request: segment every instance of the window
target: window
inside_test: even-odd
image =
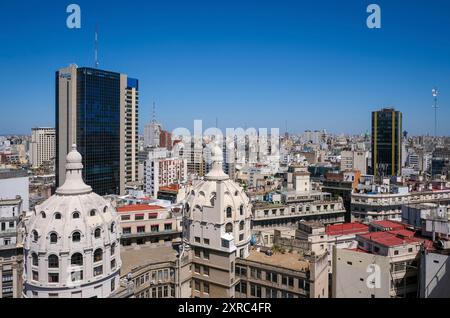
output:
[[[398,250],[394,250],[394,255],[399,255],[399,251]]]
[[[97,262],[102,261],[103,252],[102,249],[96,249],[94,253],[94,263]]]
[[[204,250],[203,253],[203,258],[207,260],[209,260],[209,250]]]
[[[195,273],[200,274],[200,273],[201,270],[200,265],[196,264],[195,263],[194,268]]]
[[[102,274],[103,272],[103,266],[101,265],[99,266],[94,267],[94,276],[98,276]]]
[[[204,243],[205,245],[209,245],[210,244],[210,240],[206,238],[204,238]]]
[[[36,253],[32,253],[32,265],[35,266],[39,266],[38,255]]]
[[[72,235],[72,242],[80,242],[81,238],[81,233],[77,231],[78,232],[74,232]]]
[[[115,224],[116,223],[112,222],[110,228],[110,232],[113,233],[115,232]]]
[[[55,212],[55,219],[60,220],[61,218],[61,213],[57,212],[56,214]]]
[[[121,218],[122,221],[126,221],[130,220],[130,215],[122,215]]]
[[[112,293],[115,289],[115,279],[114,277],[111,281],[111,291]]]
[[[225,229],[226,233],[230,233],[233,232],[233,227],[232,223],[227,223],[225,227]]]
[[[111,260],[110,266],[111,264],[111,270],[114,270],[116,267],[116,260],[115,259]]]
[[[164,224],[164,230],[167,231],[171,231],[172,229],[172,224],[170,223],[166,224]]]
[[[137,229],[137,233],[145,233],[145,226],[138,226]]]
[[[151,225],[151,232],[159,232],[159,225]]]
[[[200,243],[201,239],[200,241],[200,237],[196,237],[194,238],[195,242],[196,243]]]
[[[32,278],[34,281],[38,281],[39,280],[39,276],[38,271],[32,271]]]
[[[32,237],[34,242],[37,242],[38,240],[38,234],[36,230],[33,230],[32,233]]]
[[[200,249],[195,249],[194,251],[195,257],[200,257],[201,256],[200,253]]]
[[[100,228],[96,228],[94,232],[94,237],[96,238],[100,238],[101,234],[101,230]]]
[[[408,248],[408,252],[411,253],[413,252],[413,248]]]
[[[57,243],[58,239],[58,237],[56,233],[51,233],[50,236],[50,243],[54,244]]]
[[[81,253],[76,253],[72,255],[71,260],[71,265],[74,265],[79,266],[83,265],[83,257]]]
[[[57,273],[49,273],[48,275],[48,279],[49,283],[58,283],[59,281],[59,274]]]
[[[209,287],[209,283],[204,282],[203,285],[203,292],[209,294],[210,290]]]
[[[96,215],[96,211],[97,210],[93,209],[90,211],[90,215],[91,217]]]
[[[242,204],[240,207],[240,214],[241,216],[244,215],[244,207]]]
[[[79,212],[75,212],[72,214],[72,218],[75,219],[79,219],[80,217],[80,216]]]
[[[224,239],[222,239],[222,244],[221,244],[223,248],[229,248],[229,241]]]
[[[107,211],[107,206],[104,206],[103,211],[103,213],[106,213]]]
[[[46,216],[45,212],[41,212],[41,216],[44,220],[46,217]]]
[[[114,256],[115,252],[116,243],[115,242],[111,244],[111,247],[110,252],[111,256]]]
[[[196,279],[194,284],[195,288],[195,291],[200,291],[200,282],[197,280]]]
[[[261,286],[253,284],[250,284],[250,292],[251,296],[261,298]]]
[[[51,268],[58,268],[59,266],[59,261],[58,256],[54,255],[50,255],[48,258],[48,267]]]
[[[232,216],[232,209],[231,207],[227,207],[226,210],[226,216],[227,218],[231,218]]]
[[[126,227],[124,228],[123,229],[123,234],[131,234],[131,227]]]
[[[278,282],[278,278],[277,273],[273,272],[266,272],[266,280],[270,281],[274,283],[277,283]]]
[[[243,241],[244,239],[244,234],[240,234],[239,237],[239,241]],[[241,255],[241,257],[242,257],[242,256]]]
[[[144,220],[144,214],[138,214],[136,215],[135,216],[135,220]]]
[[[245,222],[243,221],[241,221],[239,225],[239,230],[242,231],[243,231],[245,226]]]
[[[209,267],[205,266],[203,268],[203,275],[208,276],[209,276]]]

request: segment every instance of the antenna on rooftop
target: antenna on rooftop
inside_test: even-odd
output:
[[[156,122],[156,104],[157,103],[153,102],[152,118],[152,123],[155,124]]]
[[[432,106],[434,109],[435,122],[434,123],[434,129],[435,137],[437,137],[437,112],[438,106],[437,102],[438,92],[437,88],[433,88],[432,91],[432,95],[434,99],[434,105]]]
[[[95,37],[95,43],[94,52],[95,64],[95,68],[99,68],[98,51],[98,25],[96,26]]]

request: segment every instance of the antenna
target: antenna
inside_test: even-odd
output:
[[[434,99],[434,105],[432,106],[434,109],[435,120],[434,127],[435,137],[437,137],[437,112],[438,106],[437,102],[438,92],[437,88],[433,88],[432,91],[432,95]]]
[[[153,102],[152,118],[152,123],[155,124],[156,122],[156,104],[157,103]]]
[[[94,52],[95,64],[95,68],[99,68],[98,51],[98,26],[96,26],[95,37],[95,43]]]
[[[218,119],[216,116],[216,120],[215,127],[218,128]]]

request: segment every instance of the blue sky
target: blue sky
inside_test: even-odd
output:
[[[440,91],[440,134],[450,134],[450,0],[415,0],[277,1],[217,0],[213,1],[133,0],[126,1],[30,0],[30,1],[0,1],[0,108],[0,133],[29,133],[33,126],[54,126],[54,71],[73,62],[80,66],[93,66],[93,40],[96,23],[100,30],[100,68],[125,73],[140,80],[140,127],[150,119],[152,101],[157,102],[157,118],[169,129],[180,127],[192,128],[194,119],[203,119],[205,128],[213,126],[217,116],[220,128],[248,126],[284,129],[287,119],[289,132],[324,128],[332,132],[361,133],[370,129],[370,111],[386,106],[393,106],[404,112],[404,128],[412,134],[433,134],[433,119],[431,89],[436,85]],[[66,26],[66,5],[78,3],[82,11],[82,29],[70,31]],[[371,3],[380,4],[382,12],[382,29],[371,30],[366,27],[366,6]]]

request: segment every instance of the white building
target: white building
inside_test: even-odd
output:
[[[55,152],[56,138],[55,128],[32,128],[31,154],[31,163],[33,168],[37,168],[41,166],[44,162],[49,162],[55,159],[56,151]]]
[[[100,298],[107,297],[114,293],[119,287],[119,272],[121,267],[120,248],[120,237],[119,224],[116,210],[109,202],[93,192],[91,187],[86,185],[82,178],[82,158],[74,145],[66,160],[66,176],[64,184],[57,189],[56,193],[42,204],[37,206],[33,212],[29,215],[24,225],[24,285],[23,296],[29,298]]]
[[[23,170],[3,169],[5,170],[0,170],[0,200],[16,199],[19,195],[22,200],[22,207],[24,211],[29,211],[29,180],[28,176],[27,171]]]
[[[366,174],[367,172],[367,159],[368,155],[366,151],[342,151],[341,154],[341,161],[340,170],[343,171],[353,170],[357,170],[361,172],[361,174]]]
[[[144,126],[144,146],[147,147],[159,147],[160,145],[160,136],[162,128],[160,124],[154,121],[152,121],[152,122]]]

